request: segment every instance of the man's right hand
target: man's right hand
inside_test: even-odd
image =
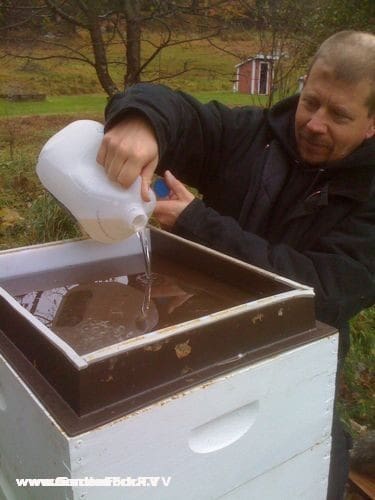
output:
[[[137,115],[131,115],[112,127],[109,131],[105,133],[103,140],[97,155],[97,160],[105,169],[109,178],[113,181],[118,182],[126,188],[130,186],[140,174],[142,178],[142,198],[146,201],[150,200],[148,192],[152,177],[159,160],[158,146],[155,134],[151,125],[144,117]]]

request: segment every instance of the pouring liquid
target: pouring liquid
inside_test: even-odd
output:
[[[142,249],[145,267],[145,276],[144,278],[146,282],[151,282],[152,280],[151,265],[151,258],[149,241],[146,233],[146,229],[142,228],[141,230],[137,232],[137,235],[140,241]]]
[[[149,241],[146,233],[146,229],[144,228],[136,233],[140,241],[142,250],[145,267],[145,275],[138,275],[137,279],[144,287],[144,296],[142,305],[140,313],[136,320],[136,324],[142,328],[145,323],[146,318],[150,308],[151,303],[152,283],[153,278],[151,268],[151,257]]]

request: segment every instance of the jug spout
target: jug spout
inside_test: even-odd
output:
[[[124,220],[125,226],[128,226],[132,228],[134,232],[138,232],[142,230],[146,225],[148,221],[148,218],[146,214],[141,205],[137,204],[131,204],[126,206],[124,210]]]

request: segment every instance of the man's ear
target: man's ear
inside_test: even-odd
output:
[[[367,139],[369,139],[375,136],[375,114],[370,121],[370,123],[367,131],[365,137]]]

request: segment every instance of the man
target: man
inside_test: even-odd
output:
[[[375,303],[375,228],[375,36],[369,33],[345,31],[332,36],[322,44],[313,61],[302,93],[280,102],[268,111],[250,107],[229,109],[215,102],[203,105],[184,93],[172,91],[163,86],[137,85],[111,99],[106,110],[106,133],[97,158],[112,179],[128,187],[139,174],[143,177],[142,192],[145,200],[153,172],[163,173],[172,193],[169,200],[158,202],[154,213],[163,226],[177,234],[313,287],[316,292],[316,317],[340,329],[339,358],[348,350],[348,319],[360,310]],[[331,464],[329,499],[342,498],[347,470],[345,444],[335,423],[333,430],[333,448]],[[196,199],[177,178],[199,190],[204,197]]]

